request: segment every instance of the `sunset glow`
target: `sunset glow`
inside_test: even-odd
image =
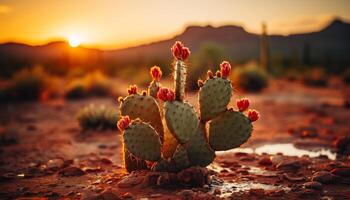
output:
[[[132,46],[170,38],[182,32],[188,25],[199,25],[203,26],[210,25],[216,26],[227,25],[236,25],[243,26],[248,32],[261,33],[261,22],[266,22],[270,34],[285,34],[314,31],[323,27],[334,17],[340,17],[344,20],[350,20],[350,14],[347,10],[350,6],[350,1],[340,0],[336,3],[327,0],[293,1],[287,1],[269,0],[265,1],[255,0],[219,0],[214,3],[210,1],[168,1],[152,0],[152,2],[107,0],[100,1],[94,0],[87,1],[81,0],[72,1],[68,0],[54,1],[36,0],[34,4],[32,1],[18,1],[2,0],[0,4],[0,43],[12,41],[25,43],[33,45],[39,45],[56,40],[65,40],[72,33],[77,33],[84,36],[84,46],[95,47],[105,49],[112,49]],[[73,42],[74,46],[79,45],[78,38]]]
[[[74,35],[72,37],[71,35],[68,39],[69,45],[72,47],[77,47],[81,44],[81,40],[78,36]]]

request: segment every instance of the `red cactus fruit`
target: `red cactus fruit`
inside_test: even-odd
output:
[[[210,70],[208,70],[207,73],[208,78],[211,79],[215,76],[214,75],[212,71]]]
[[[171,50],[174,57],[175,58],[179,60],[185,61],[183,60],[185,60],[189,57],[190,53],[190,51],[187,47],[183,47],[185,46],[179,41],[176,41],[174,45],[172,46]]]
[[[117,126],[120,131],[124,131],[125,129],[129,127],[130,121],[130,120],[129,116],[125,116],[123,117],[117,122]]]
[[[223,61],[220,65],[220,71],[223,78],[227,78],[229,75],[231,70],[231,66],[229,62],[225,61]]]
[[[249,107],[249,105],[250,103],[248,98],[241,98],[243,99],[238,99],[236,102],[238,108],[240,112],[242,112],[246,111]]]
[[[222,75],[220,71],[216,71],[216,77],[220,78]]]
[[[129,95],[136,94],[137,92],[137,86],[135,85],[130,85],[127,90]]]
[[[248,113],[248,117],[251,122],[253,122],[257,121],[260,117],[259,112],[255,110],[249,110]]]
[[[173,101],[175,99],[175,95],[173,91],[167,88],[161,88],[158,90],[157,97],[163,101]]]
[[[171,90],[169,88],[167,95],[167,101],[174,101],[175,99],[175,93]]]
[[[153,80],[159,81],[160,80],[162,76],[162,72],[160,68],[161,67],[155,66],[154,66],[150,69],[150,73],[151,75]]]

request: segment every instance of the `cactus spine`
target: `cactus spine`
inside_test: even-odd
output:
[[[146,167],[156,171],[169,171],[174,172],[193,166],[200,166],[204,167],[210,164],[215,158],[215,150],[227,150],[238,147],[250,138],[253,128],[252,123],[259,118],[259,113],[254,110],[247,111],[250,103],[248,99],[241,99],[237,101],[238,111],[227,108],[233,93],[233,88],[229,79],[231,65],[225,61],[221,63],[220,70],[215,73],[208,71],[208,77],[206,81],[198,80],[200,89],[198,97],[199,101],[200,115],[199,118],[193,106],[185,101],[185,88],[187,68],[185,63],[190,53],[189,49],[180,42],[176,42],[171,49],[173,55],[175,59],[174,66],[174,92],[170,89],[160,87],[160,79],[162,75],[160,68],[155,66],[151,68],[150,73],[153,79],[148,89],[148,96],[145,92],[141,95],[137,93],[137,86],[131,86],[128,90],[129,96],[125,98],[120,98],[120,112],[123,117],[118,122],[118,128],[123,134],[125,167],[127,171],[140,170]],[[158,102],[155,97],[165,102],[161,110]],[[145,163],[152,163],[151,167]]]

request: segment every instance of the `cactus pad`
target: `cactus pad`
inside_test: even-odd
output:
[[[123,156],[125,169],[129,172],[131,172],[137,170],[144,170],[148,169],[147,164],[144,160],[138,159],[138,158],[134,156],[123,147]]]
[[[152,97],[147,95],[134,94],[126,97],[122,102],[120,106],[120,111],[122,116],[124,116],[128,115],[131,119],[135,119],[138,118],[145,122],[150,123],[155,129],[159,135],[161,139],[162,142],[164,133],[161,119],[160,112],[157,101]]]
[[[225,111],[228,104],[231,98],[232,94],[232,88],[231,83],[229,80],[221,78],[216,77],[211,79],[206,80],[204,84],[201,88],[199,92],[199,100],[201,119],[203,121],[207,121],[212,119],[218,115],[219,114]]]
[[[142,122],[138,121],[133,121],[130,125],[124,132],[123,137],[125,146],[128,151],[132,154],[144,160],[152,161],[156,161],[160,159],[161,151],[161,143],[158,135],[156,131],[147,123]]]
[[[215,153],[211,148],[207,142],[205,131],[205,125],[201,123],[200,122],[197,131],[194,133],[189,141],[188,146],[188,155],[189,159],[192,164],[192,165],[196,165],[204,167],[208,165],[213,161],[215,157]]]
[[[216,151],[224,151],[238,147],[249,139],[250,136],[253,129],[252,124],[246,116],[240,112],[231,110],[228,110],[216,118],[210,121],[209,126],[209,143],[212,148]]]
[[[171,101],[173,102],[166,102],[164,105],[165,117],[167,125],[170,131],[173,135],[178,141],[180,143],[185,143],[189,140],[191,136],[196,130],[199,121],[194,108],[189,104],[185,102],[175,101]]]
[[[188,157],[187,152],[187,145],[183,144],[179,144],[177,147],[171,160],[172,163],[174,163],[176,170],[181,170],[187,168],[191,166],[191,164]]]

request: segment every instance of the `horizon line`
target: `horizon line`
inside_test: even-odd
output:
[[[162,37],[157,37],[160,39],[154,39],[148,42],[142,42],[132,45],[121,45],[121,47],[110,47],[105,48],[101,47],[97,44],[98,45],[89,45],[83,43],[76,48],[82,48],[95,50],[106,51],[112,51],[138,47],[141,46],[164,41],[172,39],[182,34],[190,27],[199,27],[204,28],[206,27],[219,28],[227,26],[233,26],[242,28],[246,32],[251,34],[260,35],[260,34],[253,31],[247,31],[244,25],[237,23],[230,23],[219,25],[205,24],[207,25],[200,25],[200,23],[191,23],[184,26],[181,30],[174,34],[170,35],[166,35]],[[39,47],[48,45],[54,43],[66,43],[69,47],[69,43],[67,38],[59,37],[53,37],[42,42],[37,44],[32,44],[29,42],[24,42],[17,40],[9,40],[4,42],[0,42],[0,45],[13,44],[24,45],[34,47]],[[313,33],[318,32],[323,30],[331,24],[336,21],[340,21],[347,24],[350,23],[350,20],[346,20],[346,19],[339,16],[335,16],[327,22],[324,26],[316,30],[303,32],[284,34],[267,34],[273,36],[278,36],[287,37],[292,35],[305,34]]]

